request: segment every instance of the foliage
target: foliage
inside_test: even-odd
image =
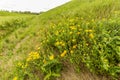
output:
[[[52,55],[48,57],[47,56],[47,55],[42,56],[42,54],[38,53],[39,51],[37,52],[33,52],[29,53],[29,55],[26,60],[21,62],[17,62],[16,69],[17,74],[18,74],[20,75],[16,75],[19,79],[23,80],[24,78],[29,79],[35,79],[33,78],[40,79],[38,78],[38,74],[36,75],[32,75],[38,72],[41,72],[41,70],[44,74],[45,75],[44,80],[48,80],[55,77],[59,77],[61,75],[59,74],[62,68],[62,64],[57,60],[59,59],[54,59],[54,56]]]
[[[18,19],[14,19],[16,20],[12,20],[11,22],[5,22],[1,25],[0,26],[0,31],[1,29],[0,36],[1,34],[0,39],[2,39],[11,33],[15,30],[21,27],[26,27],[26,25],[25,21]],[[12,27],[12,28],[11,29],[11,27]]]
[[[39,15],[33,21],[32,25],[26,33],[27,36],[29,32],[32,35],[28,40],[29,45],[26,45],[25,49],[22,48],[20,52],[21,52],[25,53],[30,52],[26,58],[22,61],[16,63],[16,67],[14,80],[18,79],[23,80],[33,80],[33,79],[37,80],[41,79],[50,80],[55,80],[55,78],[60,76],[61,72],[64,68],[64,62],[62,61],[68,61],[74,66],[76,70],[80,69],[79,65],[84,64],[89,70],[89,71],[100,75],[107,76],[112,76],[112,79],[118,79],[120,74],[120,13],[119,0],[113,1],[115,0],[99,0],[101,1],[95,0],[72,0],[72,1],[64,5]],[[35,42],[37,39],[37,46],[39,43],[39,47],[37,47],[37,49],[32,51],[27,51],[28,47],[29,49],[35,48]],[[25,47],[25,42],[24,45]]]
[[[119,56],[120,50],[120,43],[119,45],[120,39],[120,33],[119,20],[115,20],[113,19],[111,23],[111,19],[100,20],[96,20],[92,19],[91,21],[87,21],[80,18],[78,20],[78,18],[76,19],[69,19],[64,23],[53,24],[49,29],[48,35],[47,33],[46,35],[46,39],[47,40],[43,41],[44,48],[48,50],[48,52],[50,52],[49,49],[52,50],[56,50],[59,57],[61,54],[61,57],[67,56],[67,57],[69,56],[73,63],[76,63],[76,59],[77,60],[77,64],[83,63],[89,68],[91,72],[95,72],[96,73],[110,75],[116,77],[120,74],[120,54]]]
[[[48,79],[48,80],[54,78],[52,77],[56,77],[60,76],[60,72],[62,67],[60,61],[65,60],[69,60],[78,70],[79,68],[78,66],[82,63],[84,63],[87,68],[92,72],[99,74],[108,76],[112,76],[114,78],[118,78],[120,73],[120,42],[120,25],[119,23],[120,19],[118,18],[116,19],[112,18],[92,19],[87,20],[81,17],[78,17],[74,18],[67,18],[66,17],[65,22],[61,22],[56,24],[52,22],[48,28],[43,30],[44,37],[41,42],[41,48],[39,48],[38,52],[41,56],[40,59],[35,62],[33,61],[30,62],[33,63],[29,66],[33,65],[32,66],[34,65],[34,69],[37,68],[44,73],[45,77],[44,78],[45,80]]]

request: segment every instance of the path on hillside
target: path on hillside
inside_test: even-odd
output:
[[[14,65],[14,62],[18,60],[20,60],[24,57],[21,57],[22,52],[21,54],[18,54],[17,52],[23,43],[24,44],[29,38],[29,36],[27,36],[21,40],[17,43],[16,44],[14,48],[11,52],[12,52],[12,56],[10,57],[6,55],[2,55],[1,57],[3,58],[0,60],[0,65],[3,65],[1,66],[0,67],[1,71],[0,72],[0,77],[2,77],[1,73],[2,74],[5,74],[2,76],[7,75],[7,72],[11,74],[12,74],[12,69]],[[5,51],[1,54],[6,54],[6,51]],[[8,43],[8,45],[9,45],[9,44]],[[9,67],[9,68],[8,69],[8,67]]]
[[[0,54],[3,54],[1,55],[0,56],[1,61],[0,59],[0,65],[3,65],[1,66],[0,67],[0,80],[6,80],[11,76],[9,75],[14,75],[13,71],[15,67],[13,66],[15,66],[15,62],[24,59],[27,54],[32,48],[29,47],[33,47],[29,45],[31,45],[31,42],[32,44],[34,40],[33,39],[35,38],[31,38],[36,36],[30,36],[33,35],[33,32],[37,32],[33,30],[37,30],[36,27],[32,27],[35,25],[29,24],[29,26],[23,29],[24,28],[22,28],[18,30],[16,30],[7,36],[7,38],[11,37],[15,37],[15,34],[13,34],[21,30],[23,32],[21,33],[21,31],[18,35],[17,33],[18,37],[20,34],[20,36],[22,35],[23,38],[19,39],[20,40],[16,39],[15,38],[15,42],[14,44],[10,43],[7,43],[7,46],[11,45],[15,46],[13,47],[9,50],[8,48],[4,48],[4,44],[3,47],[4,51]],[[28,23],[31,23],[33,19],[37,17],[35,17]],[[9,55],[8,51],[11,52]],[[14,38],[11,39],[14,40]],[[4,43],[4,38],[3,41]],[[34,31],[31,31],[32,30]]]
[[[20,41],[20,42],[16,44],[15,48],[13,50],[13,54],[16,54],[17,50],[20,48],[21,44],[23,44],[29,37],[30,36],[26,36],[25,38]]]

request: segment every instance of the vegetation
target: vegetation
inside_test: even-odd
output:
[[[61,78],[61,74],[67,64],[72,65],[77,72],[81,72],[81,67],[79,66],[83,65],[92,73],[102,76],[109,77],[108,80],[110,79],[114,79],[116,80],[120,79],[120,23],[120,4],[119,0],[114,1],[114,0],[78,0],[72,0],[72,1],[66,4],[48,11],[36,16],[32,15],[21,20],[21,19],[3,23],[0,27],[0,31],[4,31],[4,33],[2,32],[0,39],[1,40],[0,49],[1,53],[2,53],[0,57],[2,61],[0,63],[2,63],[3,67],[0,67],[1,71],[0,76],[2,75],[3,71],[7,71],[9,73],[7,73],[0,78],[4,80],[6,79],[21,80],[53,80]],[[4,58],[6,57],[8,61],[15,65],[9,65],[10,69],[9,70],[7,69],[3,70],[8,63],[4,63],[5,59]],[[15,57],[19,58],[11,61],[11,59],[17,58]],[[9,71],[13,71],[10,74]],[[14,36],[15,38],[12,37]]]

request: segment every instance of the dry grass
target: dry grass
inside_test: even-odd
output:
[[[90,72],[84,65],[80,65],[81,69],[80,72],[76,72],[76,69],[75,71],[74,66],[66,62],[67,63],[63,62],[65,63],[64,68],[61,74],[61,77],[56,79],[57,80],[112,80],[109,78],[104,76],[98,75],[95,74]]]

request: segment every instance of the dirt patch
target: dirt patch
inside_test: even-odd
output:
[[[73,66],[74,65],[68,64],[70,63],[65,63],[64,68],[62,72],[61,77],[56,80],[111,80],[103,76],[97,75],[93,73],[92,73],[86,68],[82,65],[81,66],[80,65],[81,69],[79,73],[77,72],[76,71]]]

